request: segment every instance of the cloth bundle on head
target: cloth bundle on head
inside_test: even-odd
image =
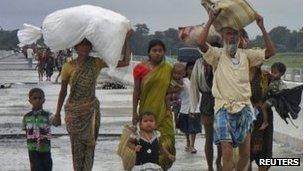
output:
[[[208,13],[211,10],[215,11],[220,10],[220,14],[217,17],[213,23],[213,24],[215,28],[218,33],[222,28],[229,27],[238,30],[248,25],[254,21],[256,17],[256,13],[253,9],[249,4],[249,3],[244,0],[201,0],[201,3]]]
[[[180,27],[179,28],[179,38],[183,41],[188,45],[191,46],[198,47],[199,45],[198,40],[199,42],[199,38],[203,30],[204,26],[204,24],[200,25],[192,26]],[[211,44],[213,43],[217,43],[221,45],[222,45],[222,40],[221,35],[217,32],[213,26],[212,25],[208,33],[207,42]]]
[[[56,11],[48,15],[44,20],[41,28],[36,27],[28,24],[24,24],[24,29],[18,31],[18,37],[21,45],[31,44],[35,42],[43,36],[45,44],[53,51],[57,51],[74,47],[76,45],[81,42],[84,38],[88,39],[93,45],[93,51],[97,52],[98,57],[100,57],[112,68],[116,66],[121,56],[122,49],[124,44],[127,32],[131,29],[131,23],[127,18],[117,13],[100,7],[88,5],[79,6]]]

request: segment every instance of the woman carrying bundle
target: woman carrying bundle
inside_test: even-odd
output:
[[[102,59],[90,57],[89,54],[93,47],[90,41],[85,39],[74,47],[78,55],[76,60],[64,64],[62,71],[62,81],[54,121],[55,125],[59,126],[61,123],[61,116],[60,114],[63,103],[67,94],[67,85],[71,87],[69,96],[65,105],[65,120],[70,138],[72,150],[73,162],[74,171],[88,171],[92,170],[94,158],[94,152],[100,124],[100,105],[99,100],[95,97],[96,82],[101,69],[107,67],[107,65]],[[120,61],[118,63],[117,67],[123,67],[129,65],[129,58],[130,54],[129,47],[129,40],[131,33],[129,30],[123,50],[124,58]]]

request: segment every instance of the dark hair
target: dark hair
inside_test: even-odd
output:
[[[142,112],[144,113],[140,114],[139,119],[139,123],[141,123],[144,116],[153,116],[155,118],[154,114],[151,112]]]
[[[272,64],[271,69],[277,68],[276,69],[282,74],[280,75],[284,75],[286,71],[286,65],[285,64],[280,62],[275,62],[277,63]]]
[[[156,46],[158,45],[162,47],[165,52],[166,50],[165,44],[160,40],[158,39],[152,39],[149,43],[148,50],[148,54],[149,54],[151,49]]]
[[[29,98],[31,98],[32,97],[34,93],[40,93],[44,98],[45,96],[44,91],[42,89],[38,88],[32,88],[29,92]]]
[[[187,62],[185,69],[186,71],[185,77],[186,75],[188,77],[189,76],[187,72],[187,71],[189,67],[193,67],[195,63],[193,62]]]
[[[239,30],[240,32],[241,37],[248,39],[249,39],[249,37],[247,31],[243,28]]]
[[[75,49],[78,45],[82,44],[86,46],[90,46],[92,50],[93,46],[92,44],[88,39],[84,38],[81,42],[76,45],[75,44]]]
[[[185,70],[186,68],[186,71],[189,67],[193,67],[194,66],[194,62],[187,62]]]

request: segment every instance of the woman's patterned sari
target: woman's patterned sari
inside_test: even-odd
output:
[[[65,106],[66,117],[65,118],[66,123],[68,132],[70,136],[72,149],[74,171],[88,171],[92,170],[93,163],[94,159],[94,153],[96,141],[98,135],[100,123],[100,113],[99,102],[95,95],[95,90],[96,82],[99,72],[94,66],[95,64],[95,58],[89,57],[85,63],[81,68],[76,69],[74,76],[72,77],[71,88],[70,94],[67,102]]]

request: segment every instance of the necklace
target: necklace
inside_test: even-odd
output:
[[[155,65],[153,65],[149,60],[147,64],[148,66],[152,71],[154,69]]]

